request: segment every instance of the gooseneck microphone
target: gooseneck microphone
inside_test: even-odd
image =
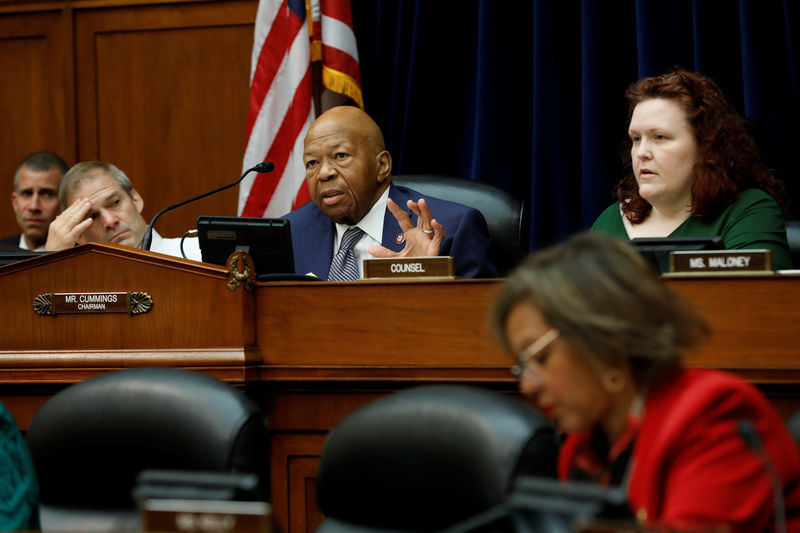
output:
[[[786,520],[782,482],[778,473],[775,468],[773,463],[764,449],[762,441],[753,423],[747,419],[743,419],[738,422],[738,432],[749,448],[753,450],[762,463],[771,484],[774,502],[774,529],[776,533],[786,533]]]
[[[243,180],[250,172],[255,171],[259,173],[268,173],[274,170],[275,166],[273,162],[267,161],[259,163],[248,169],[234,182],[203,194],[164,208],[157,212],[147,227],[139,248],[149,250],[151,245],[153,228],[156,221],[163,214],[189,203],[193,202],[235,186]]]

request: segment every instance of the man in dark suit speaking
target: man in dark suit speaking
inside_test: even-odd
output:
[[[323,113],[311,126],[305,138],[303,159],[306,170],[306,179],[312,201],[283,217],[290,220],[296,272],[336,281],[357,279],[363,276],[362,259],[372,257],[412,257],[446,255],[453,256],[455,275],[462,278],[495,277],[497,272],[487,257],[489,239],[486,221],[477,210],[458,204],[430,197],[425,199],[416,191],[391,184],[391,156],[385,148],[383,136],[377,124],[365,113],[356,107],[340,106]],[[336,264],[344,252],[354,255],[357,270],[343,275]]]

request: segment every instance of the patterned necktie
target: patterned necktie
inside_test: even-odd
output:
[[[357,227],[353,226],[344,233],[339,249],[333,259],[331,265],[328,278],[329,281],[355,281],[360,279],[359,269],[356,260],[356,256],[354,251],[354,247],[364,234],[363,230]]]

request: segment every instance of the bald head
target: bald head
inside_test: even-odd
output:
[[[384,139],[379,127],[365,112],[356,107],[340,106],[323,113],[311,126],[305,138],[304,157],[307,183],[312,200],[323,213],[335,222],[352,225],[358,222],[371,208],[391,182],[391,156],[385,149]]]
[[[359,139],[370,147],[376,154],[385,149],[385,143],[381,130],[371,117],[358,107],[348,106],[338,106],[327,111],[318,117],[309,129],[305,139],[306,144],[321,137],[337,132],[345,132]]]

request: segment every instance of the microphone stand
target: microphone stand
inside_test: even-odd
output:
[[[250,172],[255,171],[259,173],[267,173],[272,171],[275,167],[273,163],[268,161],[264,161],[255,165],[247,170],[234,182],[203,194],[164,208],[157,212],[147,227],[139,248],[146,250],[150,250],[153,228],[156,221],[159,217],[165,213],[187,204],[217,193],[234,186],[241,182]]]
[[[745,442],[756,454],[764,468],[771,485],[774,503],[774,527],[776,533],[786,533],[786,517],[782,481],[774,465],[763,446],[763,442],[754,425],[749,419],[743,419],[738,422],[737,430]]]

